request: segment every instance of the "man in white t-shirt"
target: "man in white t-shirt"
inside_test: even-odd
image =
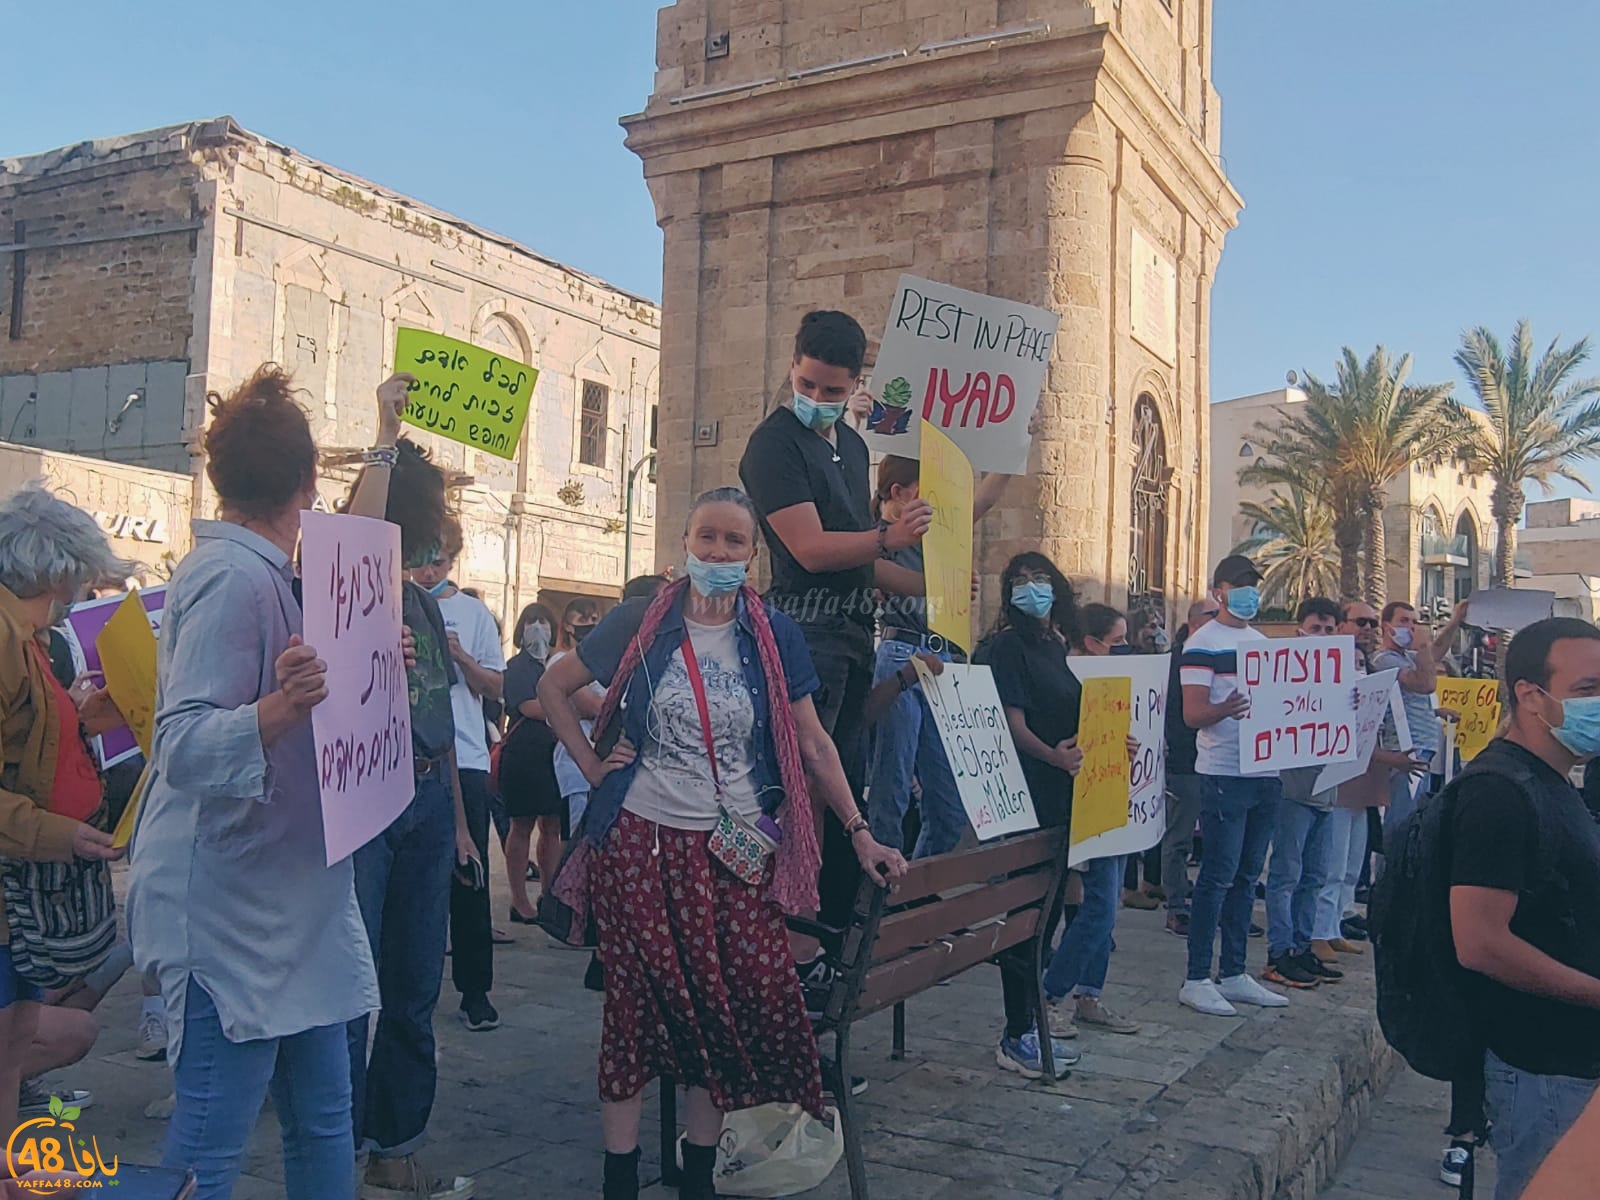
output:
[[[1191,899],[1186,981],[1179,993],[1180,1003],[1209,1015],[1235,1016],[1237,1003],[1269,1007],[1287,1006],[1287,997],[1261,986],[1247,971],[1246,954],[1256,881],[1260,878],[1277,817],[1282,790],[1277,775],[1244,777],[1239,764],[1240,718],[1249,712],[1249,698],[1239,687],[1238,650],[1265,637],[1250,625],[1259,611],[1261,573],[1247,557],[1231,554],[1219,563],[1213,577],[1213,594],[1219,602],[1219,615],[1187,640],[1180,662],[1184,721],[1197,731],[1197,774],[1201,781],[1201,823],[1204,851]],[[1221,930],[1220,975],[1212,982],[1213,943]]]
[[[434,596],[443,617],[455,672],[451,690],[458,768],[467,826],[483,863],[488,863],[487,841],[490,820],[489,751],[483,700],[500,700],[506,664],[498,627],[491,612],[480,600],[458,589],[449,576],[463,545],[460,527],[455,518],[446,518],[442,546],[435,561],[414,571],[412,576]],[[463,878],[459,869],[452,881],[450,909],[452,980],[461,997],[460,1016],[470,1031],[496,1029],[500,1019],[489,998],[493,973],[493,938],[489,892],[485,878]]]

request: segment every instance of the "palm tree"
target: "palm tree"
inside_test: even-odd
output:
[[[1253,523],[1253,532],[1232,551],[1250,556],[1264,571],[1263,590],[1270,598],[1282,597],[1291,611],[1309,596],[1334,596],[1340,585],[1340,559],[1335,534],[1333,510],[1312,489],[1292,484],[1287,496],[1275,489],[1264,504],[1248,501],[1241,504],[1240,513]]]
[[[1406,354],[1395,361],[1381,345],[1362,363],[1352,349],[1345,346],[1331,386],[1307,374],[1306,401],[1282,413],[1276,424],[1259,426],[1270,439],[1269,452],[1279,466],[1303,478],[1323,481],[1320,490],[1333,510],[1341,561],[1341,592],[1350,599],[1360,591],[1351,566],[1354,530],[1360,529],[1361,574],[1367,601],[1377,606],[1387,601],[1387,567],[1383,518],[1390,484],[1416,460],[1451,456],[1462,443],[1464,419],[1446,384],[1407,385],[1412,360]],[[1273,464],[1265,468],[1245,468],[1240,481],[1273,483]]]
[[[1527,484],[1532,481],[1548,492],[1553,479],[1567,479],[1590,491],[1588,482],[1573,469],[1578,461],[1600,455],[1600,380],[1574,377],[1591,352],[1588,337],[1563,349],[1556,338],[1536,363],[1530,324],[1519,320],[1507,353],[1488,329],[1481,326],[1464,334],[1456,359],[1483,408],[1487,421],[1473,421],[1464,449],[1471,464],[1492,476],[1491,514],[1497,526],[1496,583],[1509,586],[1514,577],[1516,527],[1524,512]]]
[[[1337,568],[1337,594],[1343,599],[1352,599],[1362,594],[1362,567],[1361,552],[1365,523],[1356,495],[1345,480],[1331,478],[1322,457],[1308,445],[1293,444],[1280,440],[1278,428],[1259,422],[1257,428],[1275,439],[1266,452],[1267,456],[1239,472],[1241,483],[1274,487],[1273,497],[1277,498],[1276,485],[1287,487],[1292,497],[1302,493],[1314,499],[1327,512]],[[1241,505],[1241,511],[1257,506],[1247,502]]]

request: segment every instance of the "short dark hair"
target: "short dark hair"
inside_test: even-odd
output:
[[[1515,634],[1505,655],[1506,684],[1510,708],[1516,708],[1516,683],[1526,680],[1541,688],[1547,687],[1551,675],[1550,656],[1555,644],[1562,640],[1600,640],[1600,628],[1581,619],[1569,617],[1554,617],[1535,622]]]
[[[625,584],[622,594],[622,601],[637,599],[652,599],[667,583],[665,577],[659,574],[637,576]]]
[[[848,369],[856,378],[860,375],[864,364],[867,342],[866,335],[858,322],[846,313],[828,310],[818,310],[807,313],[802,319],[796,337],[794,357],[797,362],[803,358],[811,358],[828,365]]]
[[[1295,620],[1299,623],[1314,615],[1328,617],[1337,623],[1342,620],[1340,608],[1333,600],[1321,596],[1305,598],[1298,607]]]
[[[1385,623],[1391,623],[1395,613],[1402,610],[1416,612],[1415,606],[1405,601],[1391,601],[1381,609],[1381,620]]]
[[[207,476],[226,507],[249,519],[275,515],[301,494],[316,474],[317,454],[306,413],[293,398],[291,376],[274,364],[263,364],[226,399],[215,393],[207,395],[212,416],[203,438]]]
[[[1099,603],[1088,603],[1079,610],[1079,624],[1083,636],[1104,640],[1114,628],[1117,622],[1125,620],[1124,614],[1111,606]]]
[[[580,596],[569,601],[562,611],[562,625],[570,624],[578,617],[593,617],[598,620],[600,611],[598,603],[593,598]]]

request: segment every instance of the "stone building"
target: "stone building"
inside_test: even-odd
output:
[[[646,470],[658,387],[659,312],[654,305],[494,235],[248,132],[226,117],[76,145],[0,165],[0,439],[191,476],[193,511],[208,516],[214,507],[198,451],[209,391],[226,392],[265,360],[287,365],[301,388],[324,461],[323,500],[335,503],[353,478],[352,457],[374,437],[374,388],[392,370],[396,327],[416,325],[493,348],[540,369],[524,440],[513,462],[419,434],[451,476],[468,540],[460,583],[478,587],[504,621],[537,595],[559,602],[576,593],[615,598],[623,581],[627,553],[641,570],[654,558],[654,473]]]
[[[1391,483],[1384,518],[1389,597],[1432,609],[1447,608],[1490,582],[1495,534],[1489,506],[1492,483],[1487,476],[1465,472],[1457,462],[1418,462]],[[1252,524],[1238,513],[1241,502],[1266,500],[1271,488],[1240,485],[1238,472],[1262,458],[1267,444],[1257,424],[1272,425],[1283,412],[1307,399],[1302,390],[1292,387],[1219,402],[1211,411],[1210,453],[1215,466],[1210,517],[1210,537],[1214,555],[1225,553],[1253,533]]]
[[[748,433],[783,399],[797,319],[817,306],[849,309],[873,335],[881,331],[901,271],[1049,308],[1062,317],[1029,473],[980,527],[977,545],[990,615],[1002,563],[1018,550],[1041,547],[1095,596],[1124,604],[1131,593],[1161,593],[1170,605],[1199,588],[1206,573],[1209,294],[1224,240],[1241,207],[1220,163],[1220,106],[1210,78],[1211,3],[1203,0],[680,0],[659,12],[656,86],[644,113],[625,119],[629,145],[641,158],[664,234],[661,455],[663,520],[672,528],[695,491],[733,480]]]

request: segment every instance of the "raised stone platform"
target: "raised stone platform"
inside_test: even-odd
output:
[[[908,1008],[908,1059],[889,1060],[889,1016],[857,1026],[855,1068],[871,1080],[863,1104],[873,1200],[1014,1200],[1039,1196],[1094,1200],[1309,1200],[1329,1180],[1396,1065],[1374,1021],[1370,955],[1349,960],[1346,981],[1293,995],[1290,1007],[1221,1020],[1196,1014],[1175,1003],[1184,968],[1184,944],[1162,929],[1162,912],[1121,911],[1106,1003],[1143,1023],[1139,1035],[1119,1036],[1085,1030],[1077,1040],[1084,1057],[1068,1078],[1050,1088],[998,1070],[993,1060],[1002,1014],[998,971],[983,966],[919,999]],[[447,975],[437,1023],[441,1076],[428,1157],[436,1172],[476,1175],[482,1200],[598,1197],[601,1154],[594,1076],[601,1000],[579,986],[587,955],[552,949],[540,931],[512,926],[518,944],[499,948],[494,997],[504,1022],[497,1032],[469,1034],[455,1018],[457,999]],[[130,976],[101,1007],[104,1031],[90,1060],[57,1076],[60,1082],[93,1090],[97,1099],[79,1124],[126,1161],[155,1161],[166,1126],[142,1112],[171,1089],[166,1066],[139,1062],[132,1053],[139,990]],[[280,1154],[269,1104],[235,1200],[281,1197]],[[812,1200],[833,1200],[850,1194],[842,1164]],[[657,1178],[656,1130],[648,1118],[643,1136],[646,1178]],[[508,906],[502,885],[496,888],[495,914],[503,922]],[[1250,961],[1259,968],[1265,946],[1253,940]],[[652,1198],[676,1195],[656,1186]]]

